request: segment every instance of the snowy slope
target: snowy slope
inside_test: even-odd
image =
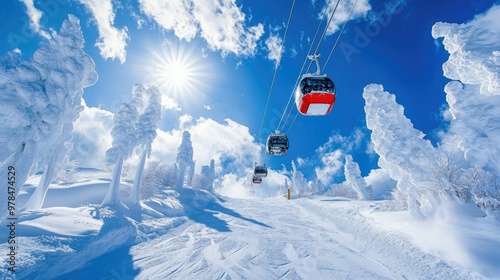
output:
[[[498,232],[500,228],[500,222],[479,217],[465,205],[454,217],[457,208],[444,213],[427,222],[415,221],[405,212],[383,212],[389,205],[388,201],[354,201],[333,197],[318,197],[311,199],[294,199],[288,202],[285,198],[249,199],[221,198],[200,190],[167,188],[154,198],[143,201],[142,210],[125,207],[103,208],[83,203],[90,197],[83,197],[79,207],[50,207],[27,213],[19,217],[18,234],[18,276],[22,279],[304,279],[494,279],[500,274],[497,264],[500,260]],[[78,183],[51,186],[47,199],[65,204],[63,197],[73,197],[72,204],[77,202],[71,193],[78,189],[102,198],[106,192],[95,192],[96,181],[90,179],[105,177],[101,171],[87,171],[78,173]],[[6,263],[2,262],[0,279],[8,279]],[[7,243],[0,245],[0,255],[6,256]]]

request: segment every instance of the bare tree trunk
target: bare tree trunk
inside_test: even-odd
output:
[[[16,210],[20,208],[16,203],[17,196],[21,188],[26,181],[33,163],[33,159],[35,151],[36,150],[34,144],[26,145],[26,143],[22,143],[17,150],[0,165],[0,179],[7,183],[6,187],[0,192],[0,221],[4,219],[8,215],[12,216],[17,214]],[[9,210],[9,205],[15,207],[13,212]]]
[[[186,166],[182,165],[184,164],[179,164],[178,174],[178,178],[176,183],[176,187],[178,188],[182,188],[184,185],[185,174],[186,170]]]
[[[66,147],[63,145],[61,145],[61,148],[57,150],[48,163],[46,168],[40,181],[34,192],[24,207],[26,209],[33,209],[37,210],[42,208],[43,203],[50,184],[59,171],[61,166],[57,164],[61,161],[62,157],[66,154]]]
[[[135,204],[139,204],[140,198],[141,200],[140,190],[142,182],[143,172],[147,155],[149,151],[145,148],[142,153],[140,159],[137,169],[134,181],[133,187],[130,194],[130,201]]]
[[[119,191],[120,183],[121,172],[123,164],[123,158],[121,157],[120,156],[115,166],[112,176],[112,180],[106,196],[103,201],[101,205],[102,206],[104,206],[118,203],[118,195]]]

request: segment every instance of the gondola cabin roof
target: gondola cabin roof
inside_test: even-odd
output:
[[[281,145],[283,146],[288,145],[288,138],[285,134],[279,133],[273,133],[268,136],[267,142],[270,144]]]

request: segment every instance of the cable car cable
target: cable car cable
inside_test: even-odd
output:
[[[342,28],[333,47],[332,48],[328,57],[323,67],[326,68],[326,66],[328,63],[332,54],[335,49],[340,38],[343,33],[344,30],[351,16],[356,5],[358,0],[355,0],[353,7],[352,7],[347,19],[344,23]]]
[[[283,51],[284,43],[285,43],[286,37],[290,22],[293,12],[296,0],[294,0],[290,11],[288,20],[284,35],[284,37],[281,45],[278,59],[276,64],[274,73],[267,100],[261,124],[257,136],[260,141],[260,136],[265,118],[267,111],[272,91],[274,85],[277,72],[281,59]]]
[[[304,60],[303,64],[296,80],[296,82],[293,88],[290,96],[284,111],[282,115],[279,123],[277,127],[277,131],[281,131],[280,126],[283,120],[284,115],[285,115],[287,110],[294,95],[294,91],[298,84],[300,80],[300,77],[305,66],[308,58],[307,59],[307,55]],[[307,53],[309,54],[311,51],[319,31],[322,23],[324,19],[324,15],[317,27],[313,40],[311,42],[309,49]],[[283,124],[283,128],[281,129],[284,129],[284,125],[285,125],[293,109],[290,109],[288,115]]]
[[[320,40],[319,41],[315,51],[313,55],[317,55],[317,53],[320,47],[326,33],[335,13],[340,2],[340,0],[338,0],[336,5],[330,16],[329,20],[324,30]],[[313,61],[312,60],[306,72],[308,72],[310,69],[312,65]],[[317,70],[321,71],[321,69],[319,69]]]
[[[324,13],[322,19],[319,24],[317,29],[313,40],[308,51],[308,55],[305,56],[304,62],[298,76],[295,84],[293,88],[289,99],[281,118],[277,128],[278,131],[283,130],[290,116],[293,109],[290,110],[284,122],[283,123],[283,127],[280,129],[281,124],[284,116],[285,115],[293,96],[294,96],[294,92],[300,80],[303,70],[315,41],[323,20],[325,17],[326,13]],[[317,45],[314,54],[315,56],[317,52],[332,20],[335,13],[340,2],[340,0],[338,0],[330,16],[327,24]],[[308,73],[313,62],[312,60],[306,71]],[[294,119],[293,123],[296,120]]]
[[[292,121],[292,122],[286,133],[288,134],[291,129],[292,128],[294,123],[297,118],[297,117],[299,114],[299,112],[297,112],[297,113]]]
[[[348,17],[347,16],[347,20],[344,23],[335,43],[333,46],[323,67],[327,68],[326,67],[330,58],[338,43],[343,33],[348,21],[349,21],[358,1],[359,0],[355,0]],[[298,112],[295,116],[286,133],[288,134],[292,128],[294,123],[295,123],[295,120],[299,114]]]

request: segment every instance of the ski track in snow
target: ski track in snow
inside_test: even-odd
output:
[[[469,272],[464,267],[451,265],[418,249],[406,237],[395,231],[380,228],[361,213],[377,206],[377,202],[351,202],[333,198],[323,197],[314,199],[300,199],[287,201],[282,198],[256,200],[234,199],[227,198],[222,202],[209,204],[206,209],[190,213],[186,221],[155,238],[128,248],[107,254],[95,260],[87,267],[66,275],[62,279],[84,279],[99,275],[101,279],[323,279],[481,279],[478,274]]]

